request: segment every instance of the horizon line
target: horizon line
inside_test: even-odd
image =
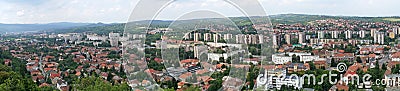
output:
[[[368,16],[352,15],[337,15],[321,14],[313,14],[297,13],[282,13],[278,14],[274,14],[268,15],[265,16],[269,16],[286,15],[300,15],[323,16],[341,17],[355,17],[372,18],[378,18],[389,17],[400,18],[400,15],[395,16],[391,15],[393,16]],[[129,21],[125,22],[100,22],[102,21],[94,22],[78,22],[62,21],[54,21],[56,22],[39,23],[4,23],[0,22],[0,24],[44,24],[61,23],[84,23],[95,24],[99,23],[108,24],[117,24],[126,23]],[[175,21],[172,19],[158,19],[158,21]],[[247,16],[228,16],[228,18],[236,18],[245,17]],[[264,16],[249,16],[252,17],[266,17]],[[212,17],[208,18],[198,18],[201,19],[212,19]],[[186,19],[189,20],[195,20],[193,19]],[[146,20],[139,20],[142,21],[148,21]]]

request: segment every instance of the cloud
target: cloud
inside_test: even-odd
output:
[[[24,12],[26,11],[23,10],[21,10],[17,12],[16,15],[19,16],[19,17],[24,15],[25,13]]]

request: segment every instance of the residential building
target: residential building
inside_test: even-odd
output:
[[[324,31],[318,31],[317,35],[318,37],[318,39],[324,39],[325,33]]]
[[[339,37],[339,35],[340,31],[331,31],[331,38],[334,39],[340,38]]]
[[[111,46],[115,46],[113,47],[118,46],[119,38],[120,38],[120,34],[119,33],[115,33],[111,32],[110,34],[109,32],[109,39]]]
[[[346,31],[345,32],[345,39],[351,39],[352,37],[352,31],[348,30]]]
[[[298,43],[301,44],[305,43],[305,37],[306,39],[305,34],[306,33],[301,32],[299,33],[298,34]]]
[[[384,40],[385,34],[384,32],[375,32],[373,37],[374,39],[374,43],[379,44],[384,44]]]
[[[291,35],[289,34],[285,34],[285,40],[286,44],[291,44]]]
[[[272,61],[276,64],[284,64],[288,62],[292,62],[292,57],[288,56],[274,54],[273,56],[272,54]]]
[[[314,61],[320,58],[318,57],[320,56],[309,55],[300,55],[300,61],[305,63],[308,62]]]
[[[360,30],[359,33],[359,37],[361,38],[365,38],[365,30]]]

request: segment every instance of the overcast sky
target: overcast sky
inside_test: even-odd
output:
[[[130,14],[139,0],[0,0],[0,23],[40,23],[63,22],[88,22],[95,23],[93,22],[116,23],[127,22]],[[400,0],[259,0],[263,6],[268,15],[283,14],[291,13],[302,14],[331,15],[356,16],[400,16],[399,8]],[[167,12],[168,13],[163,13],[156,19],[174,19],[178,16],[188,12],[194,7],[198,9],[204,9],[213,10],[222,13],[227,16],[243,16],[232,9],[231,5],[227,4],[220,0],[176,0],[179,2],[175,2],[168,6],[163,12]],[[244,3],[249,0],[243,0]]]

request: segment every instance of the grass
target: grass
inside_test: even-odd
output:
[[[400,18],[385,18],[382,20],[389,21],[400,21]]]

